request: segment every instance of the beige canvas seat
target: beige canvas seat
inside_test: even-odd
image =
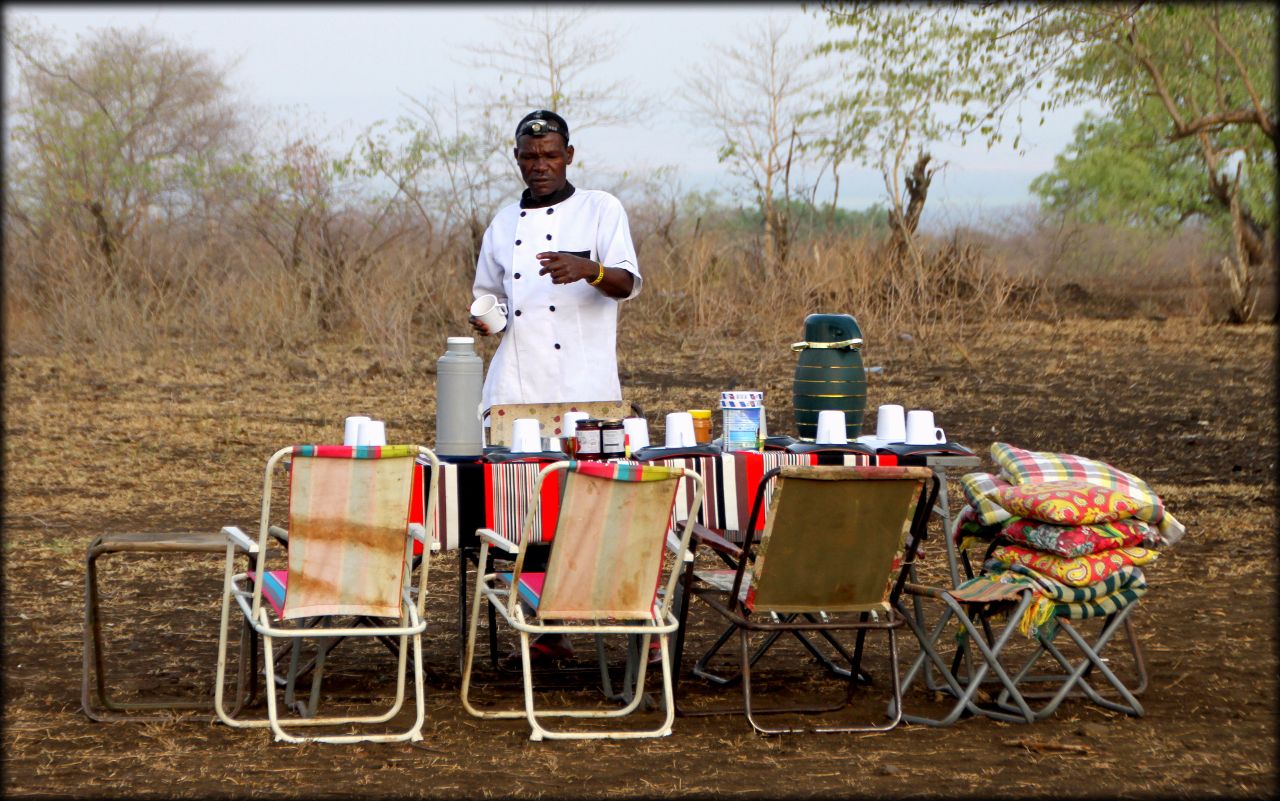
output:
[[[925,535],[928,517],[938,487],[934,472],[922,467],[787,466],[766,472],[748,530],[753,530],[769,481],[775,482],[769,512],[759,541],[739,547],[707,532],[695,533],[698,543],[730,551],[737,567],[727,570],[686,569],[686,595],[700,598],[730,624],[728,628],[697,661],[692,673],[719,685],[741,684],[742,705],[692,709],[682,703],[682,715],[742,713],[757,731],[767,734],[802,731],[882,731],[895,727],[901,716],[895,712],[884,723],[810,725],[808,715],[841,711],[851,702],[857,685],[871,682],[863,666],[866,632],[881,631],[887,635],[887,685],[896,707],[900,705],[896,631],[904,623],[895,606],[915,551]],[[789,703],[760,708],[753,697],[753,668],[766,654],[775,653],[775,662],[785,662],[787,655],[774,648],[784,634],[794,634],[805,647],[803,656],[817,655],[811,634],[826,642],[849,666],[838,672],[845,686],[842,698],[832,703]],[[728,676],[714,674],[709,667],[713,656],[736,635],[739,653],[736,667]],[[765,725],[760,716],[794,713],[788,725]],[[852,653],[833,636],[840,631],[856,631]],[[764,635],[753,651],[752,635]]]
[[[419,740],[425,715],[422,653],[423,615],[429,560],[424,558],[419,571],[412,570],[414,541],[429,545],[425,528],[410,522],[416,457],[423,456],[430,462],[432,479],[426,497],[424,520],[434,519],[439,462],[429,449],[413,445],[362,447],[304,445],[282,448],[267,460],[258,538],[252,541],[237,526],[224,527],[227,548],[214,706],[221,721],[235,727],[270,727],[278,740],[336,742]],[[301,717],[281,714],[277,700],[274,639],[326,641],[334,637],[389,639],[398,644],[394,675],[382,660],[370,662],[370,682],[383,685],[394,679],[394,698],[389,708],[375,713]],[[227,647],[233,602],[255,635],[263,637],[267,678],[267,714],[265,719],[241,717],[225,709],[224,699]],[[287,570],[269,569],[266,552],[272,527],[271,506],[274,468],[287,457],[290,461]],[[405,730],[392,732],[369,729],[394,719],[403,706],[411,643],[415,691],[415,718]],[[233,550],[238,547],[253,555],[253,570],[236,573]],[[296,734],[289,730],[315,727],[338,728],[339,733]],[[362,624],[341,624],[351,618]]]
[[[683,479],[691,479],[696,487],[689,517],[694,519],[703,496],[702,478],[688,469],[617,463],[560,461],[543,468],[530,497],[542,500],[541,487],[550,474],[563,473],[563,495],[545,571],[530,572],[523,567],[536,510],[532,503],[519,546],[490,530],[481,529],[480,564],[487,566],[490,548],[498,548],[515,557],[511,572],[487,572],[478,578],[470,613],[461,695],[463,705],[471,715],[483,718],[527,718],[535,741],[545,738],[631,738],[669,735],[674,716],[668,640],[678,625],[672,611],[672,592],[679,574],[663,560],[668,536],[673,534],[676,491]],[[544,722],[556,718],[605,720],[630,715],[642,704],[647,662],[640,658],[633,685],[619,696],[622,705],[549,707],[545,700],[536,707],[530,649],[531,636],[552,633],[575,633],[639,638],[639,654],[645,654],[653,637],[659,640],[661,655],[663,720],[653,728],[548,728]],[[473,690],[477,624],[482,602],[487,600],[519,635],[524,695],[523,708],[508,706],[482,707],[473,702]],[[677,559],[687,549],[691,525],[678,526]]]

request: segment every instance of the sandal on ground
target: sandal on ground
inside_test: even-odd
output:
[[[662,660],[662,653],[660,643],[656,641],[652,641],[649,647],[648,664],[652,666],[660,664]]]
[[[553,666],[563,660],[570,659],[575,655],[572,648],[559,643],[550,643],[535,641],[530,644],[530,659],[531,667],[536,668]],[[522,665],[521,649],[517,647],[503,659],[502,666],[509,669],[521,669]]]

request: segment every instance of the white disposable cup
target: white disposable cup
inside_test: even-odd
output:
[[[695,445],[696,441],[692,416],[687,412],[667,413],[665,420],[665,447],[686,447]]]
[[[629,417],[623,419],[624,432],[628,438],[632,452],[649,446],[650,442],[646,418],[640,417]]]
[[[345,418],[344,427],[343,446],[354,446],[358,444],[358,431],[360,423],[371,421],[368,416],[358,415],[360,416],[349,416]]]
[[[934,414],[928,410],[911,410],[906,417],[906,444],[913,445],[922,445],[943,444],[947,442],[944,429],[934,426]]]
[[[555,436],[545,438],[544,443],[544,451],[549,452],[559,451],[561,447],[560,437]]]
[[[493,334],[501,332],[507,324],[507,308],[505,304],[500,303],[494,294],[485,294],[474,300],[470,307],[470,314],[475,317],[486,326],[489,333]]]
[[[847,444],[845,413],[841,410],[821,410],[819,414],[815,439],[818,444],[833,444],[842,445]]]
[[[381,446],[386,445],[385,422],[380,420],[366,420],[359,423],[357,435],[357,446]]]
[[[540,422],[535,418],[521,418],[513,421],[512,428],[512,437],[510,450],[514,452],[533,453],[540,452],[542,444],[540,430]]]
[[[586,412],[571,411],[566,413],[562,417],[562,431],[561,435],[566,438],[572,438],[576,436],[576,427],[578,421],[591,418]]]
[[[906,441],[906,430],[903,406],[896,404],[887,404],[878,406],[877,415],[876,437],[887,443],[900,443]]]

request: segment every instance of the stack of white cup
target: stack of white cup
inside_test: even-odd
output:
[[[363,415],[346,417],[344,424],[344,432],[343,445],[348,446],[383,446],[387,444],[385,425],[384,421],[372,419]]]

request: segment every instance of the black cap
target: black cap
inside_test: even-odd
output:
[[[569,127],[563,118],[555,112],[547,110],[537,110],[526,115],[519,123],[516,130],[516,138],[526,135],[538,137],[551,133],[560,133],[563,137],[567,146],[569,139]]]

